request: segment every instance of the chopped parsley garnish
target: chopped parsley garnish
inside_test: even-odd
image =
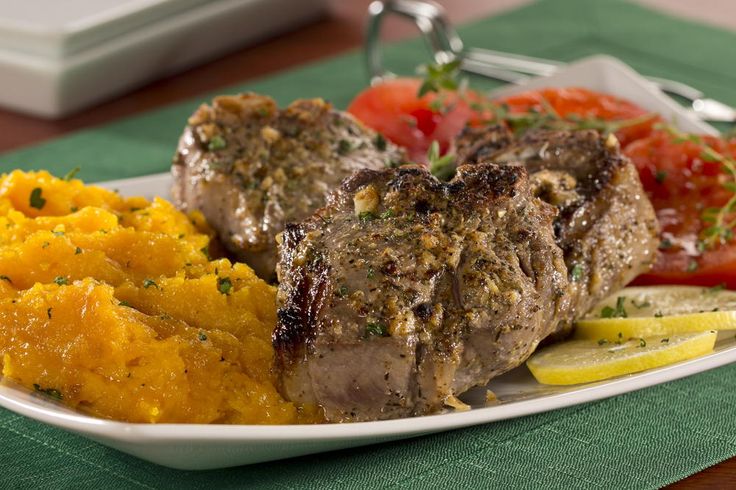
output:
[[[377,217],[376,216],[373,212],[369,211],[366,211],[359,213],[358,217],[361,222],[368,222],[373,220]]]
[[[380,214],[380,218],[383,219],[387,219],[394,216],[394,214],[393,210],[389,209]]]
[[[579,264],[576,263],[572,268],[570,272],[570,277],[573,282],[577,282],[582,278],[583,272],[583,267]]]
[[[374,268],[370,267],[369,266],[367,274],[367,278],[371,279],[372,278],[375,276]]]
[[[64,175],[63,180],[65,181],[69,181],[73,179],[78,173],[81,169],[77,166],[70,171],[68,173]]]
[[[209,251],[209,246],[207,245],[200,249],[200,250],[205,256],[208,260],[212,260],[211,259]]]
[[[42,197],[42,189],[38,187],[32,190],[30,196],[29,201],[29,205],[33,208],[41,210],[45,205],[46,199]]]
[[[51,319],[52,317],[52,311],[53,307],[52,309],[51,307],[47,309],[47,313],[48,319]]]
[[[202,331],[199,331],[198,335],[198,339],[203,342],[207,340],[208,338],[206,334]]]
[[[130,307],[132,307],[129,302],[128,302],[124,300],[118,303],[119,306]]]
[[[143,284],[144,289],[148,289],[150,287],[154,287],[158,289],[159,289],[159,287],[156,282],[150,279],[144,279]]]
[[[338,291],[338,295],[342,298],[346,297],[347,296],[349,291],[347,286],[345,285],[343,285],[339,287]]]
[[[618,318],[616,317],[627,318],[627,312],[625,311],[624,304],[627,297],[618,297],[616,301],[616,306],[617,307],[613,308],[609,306],[604,307],[601,311],[601,318]]]
[[[210,140],[208,144],[208,149],[211,151],[215,151],[220,150],[226,148],[227,144],[226,140],[220,135],[214,135]]]
[[[669,342],[669,338],[663,338],[662,340],[661,338],[661,343],[667,343]]]
[[[383,324],[375,322],[371,322],[366,324],[366,336],[378,336],[385,337],[389,335],[387,327]]]
[[[385,138],[382,134],[378,133],[375,138],[374,141],[374,145],[376,149],[382,152],[385,151],[387,147],[387,143]]]
[[[81,254],[82,253],[82,249],[80,247],[76,247],[75,251],[75,255]]]
[[[229,277],[219,278],[218,277],[217,282],[218,291],[223,294],[228,295],[231,291],[233,286],[231,281]]]
[[[63,396],[59,390],[52,388],[43,388],[38,384],[34,383],[33,385],[35,392],[43,393],[54,399],[58,400],[62,400]]]
[[[660,184],[664,183],[667,177],[667,172],[663,170],[658,170],[655,174],[655,178],[656,182]]]
[[[347,155],[352,149],[352,145],[348,140],[342,139],[338,142],[337,150],[338,154],[343,155]]]
[[[693,260],[691,260],[688,264],[687,268],[687,272],[695,272],[698,268],[699,266],[697,261]]]
[[[604,338],[598,340],[598,345],[601,346],[607,344],[608,344],[608,340]]]
[[[69,279],[63,276],[56,276],[53,282],[60,286],[69,284]]]
[[[645,339],[641,338],[639,338],[639,347],[642,348],[646,347],[647,343],[646,343]]]
[[[665,238],[661,240],[658,248],[661,250],[666,250],[672,247],[672,243],[670,239],[666,238]]]
[[[12,280],[6,275],[0,275],[0,280],[2,280],[6,281],[11,284],[12,284]]]
[[[662,312],[661,311],[657,311],[656,313],[655,311],[654,317],[656,318],[660,318],[664,316]]]

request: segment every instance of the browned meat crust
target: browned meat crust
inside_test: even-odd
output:
[[[285,223],[304,219],[324,204],[325,195],[355,170],[362,168],[378,169],[403,160],[403,152],[349,115],[335,110],[322,99],[299,100],[280,111],[272,98],[253,94],[215,97],[211,106],[203,104],[190,118],[181,138],[172,169],[174,180],[173,194],[175,202],[185,210],[200,210],[215,229],[226,248],[253,267],[260,276],[270,280],[273,276],[276,260],[275,235],[282,230]]]
[[[559,213],[554,222],[556,239],[564,254],[571,281],[571,306],[563,334],[569,331],[573,320],[587,312],[598,301],[624,286],[652,266],[658,242],[658,225],[653,208],[644,191],[634,166],[622,153],[614,136],[603,136],[594,130],[576,131],[554,131],[538,130],[528,132],[505,148],[488,154],[487,161],[498,163],[521,164],[530,172],[530,179],[535,195],[558,208]]]
[[[478,165],[461,167],[453,182],[441,183],[423,169],[412,167],[379,171],[363,170],[348,178],[329,199],[328,205],[301,223],[288,225],[283,235],[279,268],[279,317],[274,339],[283,393],[294,401],[320,403],[330,421],[356,421],[395,418],[439,411],[447,399],[521,364],[566,315],[568,278],[560,248],[555,245],[552,227],[554,209],[532,195],[525,170],[519,166]]]

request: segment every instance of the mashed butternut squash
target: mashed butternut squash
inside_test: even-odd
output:
[[[0,178],[0,360],[3,376],[97,416],[135,422],[279,424],[317,421],[317,412],[298,407],[282,399],[274,387],[271,371],[273,356],[270,338],[275,322],[275,291],[243,264],[208,259],[209,230],[200,215],[186,216],[163,199],[125,198],[109,190],[56,178],[45,172],[13,172]]]

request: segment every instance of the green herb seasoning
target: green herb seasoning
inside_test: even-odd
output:
[[[128,302],[124,300],[118,303],[119,306],[129,307],[133,308],[132,307],[129,302]]]
[[[664,183],[667,177],[667,172],[662,170],[658,170],[655,174],[655,178],[656,182],[660,184]]]
[[[47,309],[47,315],[48,319],[51,319],[52,317],[52,311],[53,307],[52,309],[51,307]]]
[[[208,149],[211,151],[216,151],[221,150],[227,147],[227,143],[225,139],[220,135],[214,135],[210,140],[208,144]]]
[[[666,238],[665,238],[660,241],[660,243],[658,247],[660,250],[666,250],[671,248],[673,244],[672,243],[670,239]]]
[[[12,280],[6,275],[0,275],[0,280],[2,280],[6,281],[11,284],[12,284]]]
[[[81,254],[82,253],[82,249],[80,247],[76,247],[75,251],[75,255]]]
[[[361,222],[368,222],[373,220],[377,217],[376,216],[373,212],[369,211],[366,211],[359,213],[358,217]]]
[[[337,292],[339,296],[339,297],[343,298],[347,297],[349,291],[347,286],[345,285],[341,285],[338,290]]]
[[[198,339],[203,342],[207,340],[208,338],[206,334],[202,331],[199,331],[198,335]]]
[[[608,340],[604,338],[598,340],[598,345],[601,346],[607,344],[608,344]]]
[[[218,291],[223,294],[229,295],[232,289],[232,283],[228,276],[224,278],[218,278],[217,283]]]
[[[609,306],[604,307],[601,311],[601,318],[616,318],[618,317],[623,318],[627,318],[627,313],[624,307],[626,297],[618,297],[616,303],[615,309]]]
[[[366,324],[366,336],[376,336],[385,337],[389,335],[386,325],[379,323],[375,322],[371,322]]]
[[[655,311],[654,317],[656,318],[660,318],[664,316],[662,312],[661,311],[657,311],[656,313]]]
[[[583,275],[583,267],[579,264],[576,263],[572,268],[570,272],[570,277],[573,282],[579,282]]]
[[[376,149],[382,152],[386,150],[387,148],[387,142],[385,138],[382,134],[378,133],[375,138],[374,141],[374,145]]]
[[[451,90],[456,90],[460,87],[461,83],[458,79],[459,77],[461,60],[458,59],[445,64],[430,64],[420,67],[420,71],[424,71],[425,76],[423,82],[420,87],[417,95],[421,97],[430,92],[438,92],[442,89]]]
[[[455,171],[454,156],[449,154],[440,157],[440,147],[438,142],[435,139],[431,144],[428,151],[427,158],[430,171],[435,177],[441,180],[449,180],[454,175]]]
[[[53,282],[60,286],[69,284],[69,279],[63,276],[56,276]]]
[[[695,272],[698,268],[699,266],[697,261],[693,260],[691,260],[688,264],[687,268],[687,272]]]
[[[718,285],[708,288],[705,290],[706,294],[716,294],[726,289],[726,285],[723,283],[718,284]]]
[[[342,155],[346,155],[350,153],[352,149],[352,145],[348,140],[342,139],[338,142],[337,150],[338,154]]]
[[[34,383],[33,386],[35,391],[46,395],[57,400],[62,400],[63,396],[59,390],[52,388],[43,388],[38,384]]]
[[[144,279],[143,284],[144,289],[148,289],[150,287],[154,287],[158,289],[159,289],[159,287],[156,282],[150,279]]]
[[[45,205],[46,199],[42,197],[42,189],[38,187],[32,190],[30,195],[29,202],[30,207],[41,210]]]
[[[639,338],[639,347],[642,348],[646,347],[647,343],[646,343],[645,339],[641,338]]]
[[[207,259],[207,260],[211,260],[210,254],[209,251],[209,246],[207,245],[202,248],[199,250],[203,253]]]
[[[375,274],[375,272],[373,268],[371,267],[369,267],[367,273],[367,278],[371,279],[374,278]]]
[[[64,175],[63,180],[65,181],[69,181],[73,179],[78,173],[81,169],[77,166],[70,171],[68,173]]]
[[[389,209],[380,214],[380,218],[382,219],[386,219],[390,218],[394,216],[394,214],[393,210]]]

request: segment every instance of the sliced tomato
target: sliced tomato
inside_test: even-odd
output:
[[[470,108],[471,101],[480,99],[479,95],[471,91],[466,92],[461,99],[456,92],[444,91],[439,94],[430,93],[418,98],[418,92],[422,83],[421,79],[407,78],[389,80],[365,90],[358,94],[348,107],[348,111],[368,126],[381,133],[389,140],[406,148],[411,159],[416,162],[425,162],[427,151],[432,142],[436,140],[440,146],[440,152],[444,154],[448,149],[453,138],[469,123],[476,123],[484,116]]]
[[[624,127],[615,132],[622,145],[647,136],[652,132],[654,124],[661,120],[658,115],[647,118],[648,111],[626,100],[610,95],[581,88],[569,87],[571,88],[548,88],[525,92],[498,100],[508,105],[511,112],[516,113],[535,111],[546,112],[549,105],[561,116],[571,116],[576,115],[584,119],[596,118],[609,121],[633,120],[643,118],[641,122]]]
[[[705,208],[722,208],[733,194],[723,187],[723,183],[732,179],[723,172],[722,164],[704,156],[704,145],[696,141],[678,140],[664,131],[655,131],[649,137],[635,141],[623,150],[632,160],[639,171],[642,183],[654,206],[661,228],[661,243],[657,260],[652,271],[639,277],[635,282],[639,284],[690,284],[712,286],[724,283],[730,288],[736,288],[736,244],[733,240],[725,243],[704,247],[700,239],[704,229],[710,225],[703,222],[702,218]],[[736,156],[736,140],[726,141],[716,137],[701,136],[699,141],[722,154]]]

